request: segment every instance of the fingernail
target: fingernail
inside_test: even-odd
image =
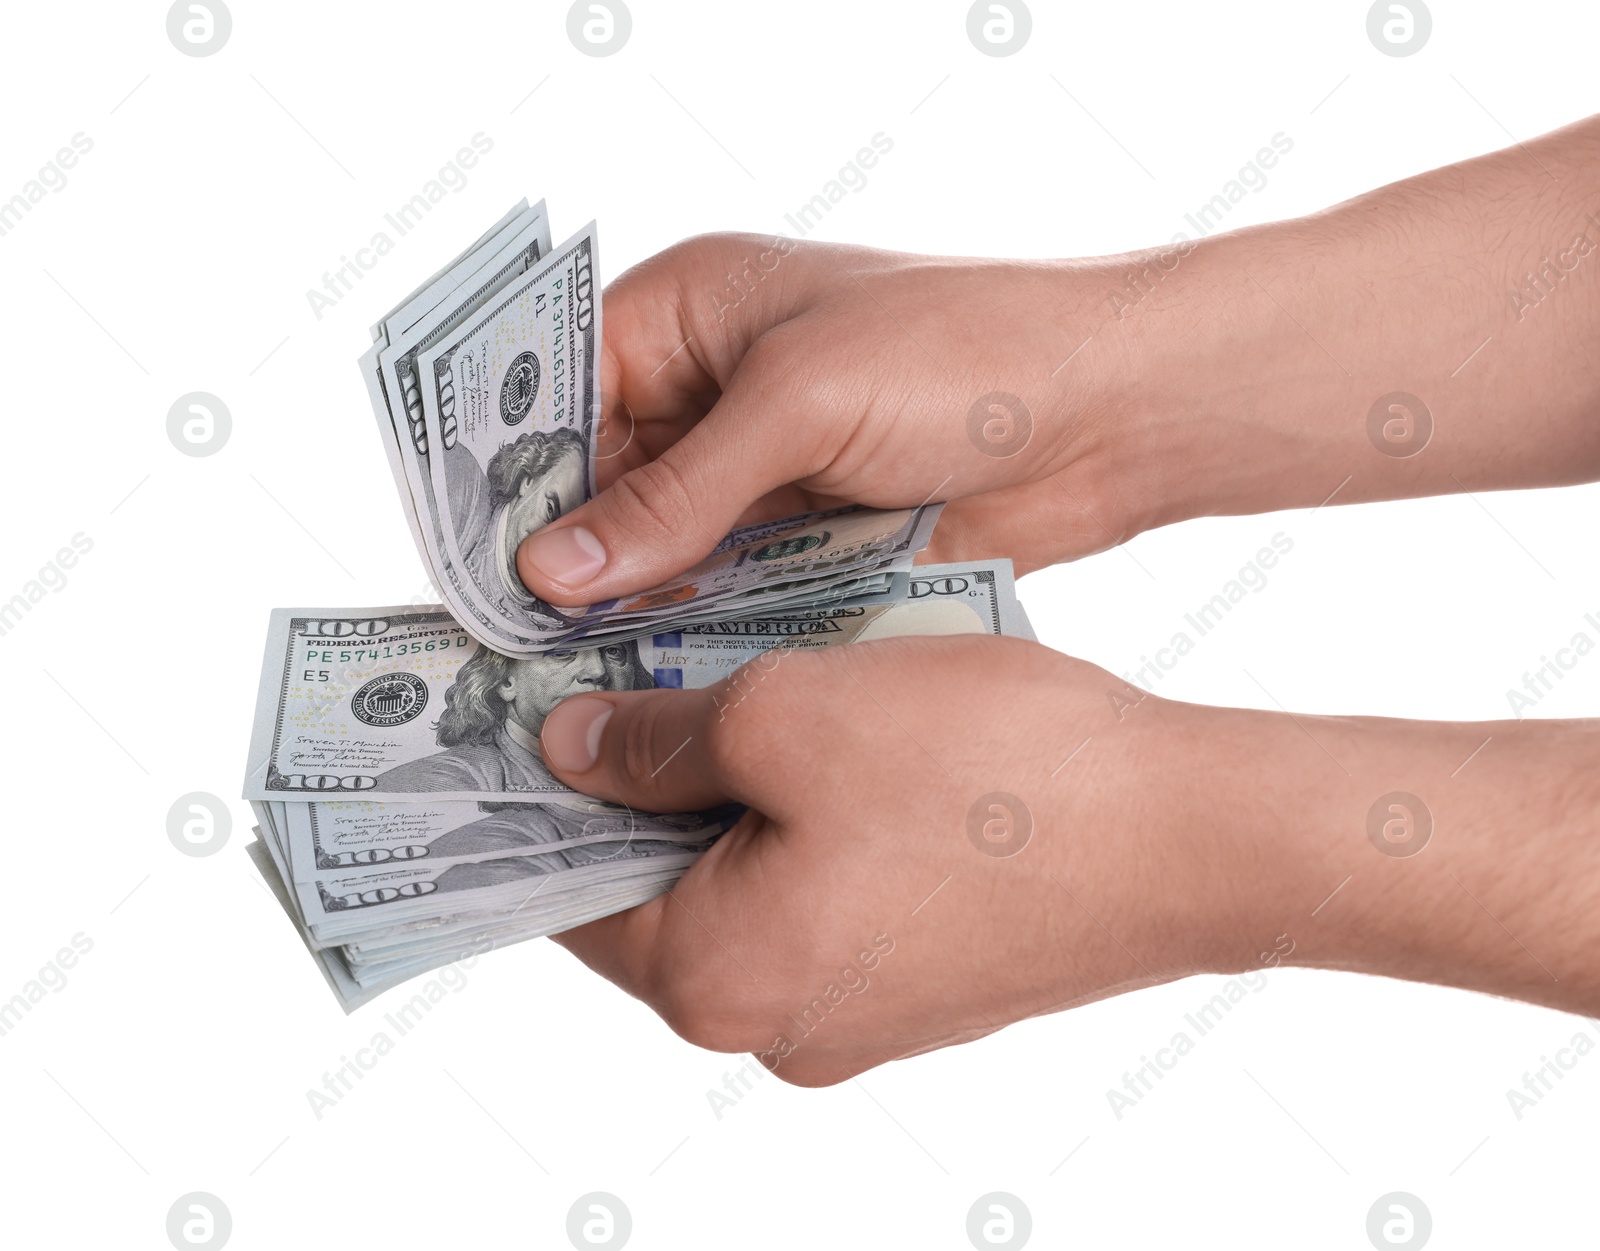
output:
[[[540,735],[541,750],[546,762],[558,771],[578,773],[586,772],[595,765],[598,758],[602,731],[615,710],[613,705],[604,699],[592,698],[574,698],[557,705],[546,717]]]
[[[535,532],[524,541],[520,550],[521,559],[549,582],[566,587],[577,587],[587,582],[605,566],[606,552],[599,539],[587,529],[578,525],[547,532]]]

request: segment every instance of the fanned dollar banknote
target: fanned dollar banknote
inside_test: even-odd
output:
[[[413,538],[445,605],[474,639],[510,656],[533,655],[588,639],[642,637],[670,623],[763,613],[781,604],[808,604],[872,584],[872,578],[908,569],[927,543],[941,505],[889,510],[846,508],[748,526],[730,533],[702,563],[661,586],[570,613],[544,602],[521,585],[514,558],[523,538],[594,497],[599,456],[601,311],[597,232],[594,223],[553,247],[543,201],[531,208],[524,202],[373,329],[373,346],[360,361]]]

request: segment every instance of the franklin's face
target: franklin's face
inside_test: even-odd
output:
[[[523,479],[516,497],[509,502],[505,539],[507,562],[512,561],[523,539],[583,502],[586,478],[583,448],[568,445],[556,458],[544,474]]]
[[[507,716],[536,737],[545,718],[557,703],[571,696],[591,691],[623,689],[629,672],[631,644],[612,644],[605,646],[553,652],[513,661],[508,679],[499,687],[499,694],[507,703]]]

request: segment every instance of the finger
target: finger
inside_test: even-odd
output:
[[[700,857],[670,891],[636,907],[554,935],[554,940],[599,974],[651,1005],[674,1031],[696,1045],[717,1051],[743,1051],[772,1042],[771,1012],[762,976],[773,971],[771,879],[762,872],[763,857],[751,853],[769,840],[765,818],[753,810]]]
[[[693,567],[713,550],[753,503],[777,488],[817,472],[828,459],[821,449],[822,423],[807,425],[785,410],[754,353],[709,414],[656,458],[621,475],[597,497],[527,537],[517,551],[517,571],[527,589],[547,602],[562,605],[589,605],[650,589]]]
[[[716,234],[687,239],[631,267],[608,286],[603,297],[604,352],[602,386],[608,397],[615,393],[633,410],[652,421],[694,419],[708,411],[756,338],[795,313],[806,285],[795,280],[802,263],[792,257],[794,242],[746,234]],[[781,264],[784,282],[775,281]]]
[[[683,311],[651,259],[616,278],[603,293],[603,337],[600,355],[600,413],[590,432],[597,489],[609,487],[621,474],[651,459],[652,453],[676,440],[712,407],[721,389],[695,352],[682,350],[689,336],[684,327]]]
[[[673,285],[671,272],[657,257],[635,266],[608,285],[603,294],[603,334],[600,367],[601,394],[606,408],[647,415],[652,422],[694,421],[708,411],[719,393],[720,385],[689,341],[692,333]]]
[[[560,780],[583,794],[651,812],[682,812],[710,808],[730,800],[752,802],[738,781],[727,776],[724,753],[716,749],[720,723],[712,688],[688,691],[665,690],[622,692],[578,696],[559,703],[546,717],[539,738],[545,763]]]
[[[639,995],[647,983],[648,955],[655,949],[665,910],[672,906],[668,896],[664,894],[636,906],[551,935],[552,941],[567,950],[598,974],[632,994]]]
[[[738,894],[744,887],[752,841],[762,838],[768,822],[753,809],[692,865],[670,891],[629,909],[553,934],[551,939],[609,980],[635,995],[644,995],[651,982],[650,973],[659,961],[682,967],[692,965],[706,972],[720,962],[716,951],[702,949],[699,944],[706,938],[726,956],[727,946],[707,926],[707,921],[723,930],[718,900]],[[735,939],[743,948],[748,942],[742,934]]]
[[[1110,548],[1128,537],[1104,527],[1097,516],[1052,477],[1043,480],[1005,487],[948,502],[927,549],[917,556],[917,564],[958,563],[1000,555],[1010,557],[1018,577],[1061,561],[1075,559]]]

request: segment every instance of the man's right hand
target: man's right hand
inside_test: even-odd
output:
[[[950,560],[1009,554],[1023,571],[1111,546],[1133,526],[1123,501],[1109,491],[1112,436],[1123,432],[1082,359],[1061,367],[1104,318],[1105,276],[1079,276],[1071,263],[946,259],[750,235],[723,234],[688,239],[628,271],[605,292],[600,496],[529,537],[519,550],[518,570],[529,589],[554,604],[586,604],[649,588],[696,564],[736,525],[849,502],[887,508],[951,500],[928,559]]]

